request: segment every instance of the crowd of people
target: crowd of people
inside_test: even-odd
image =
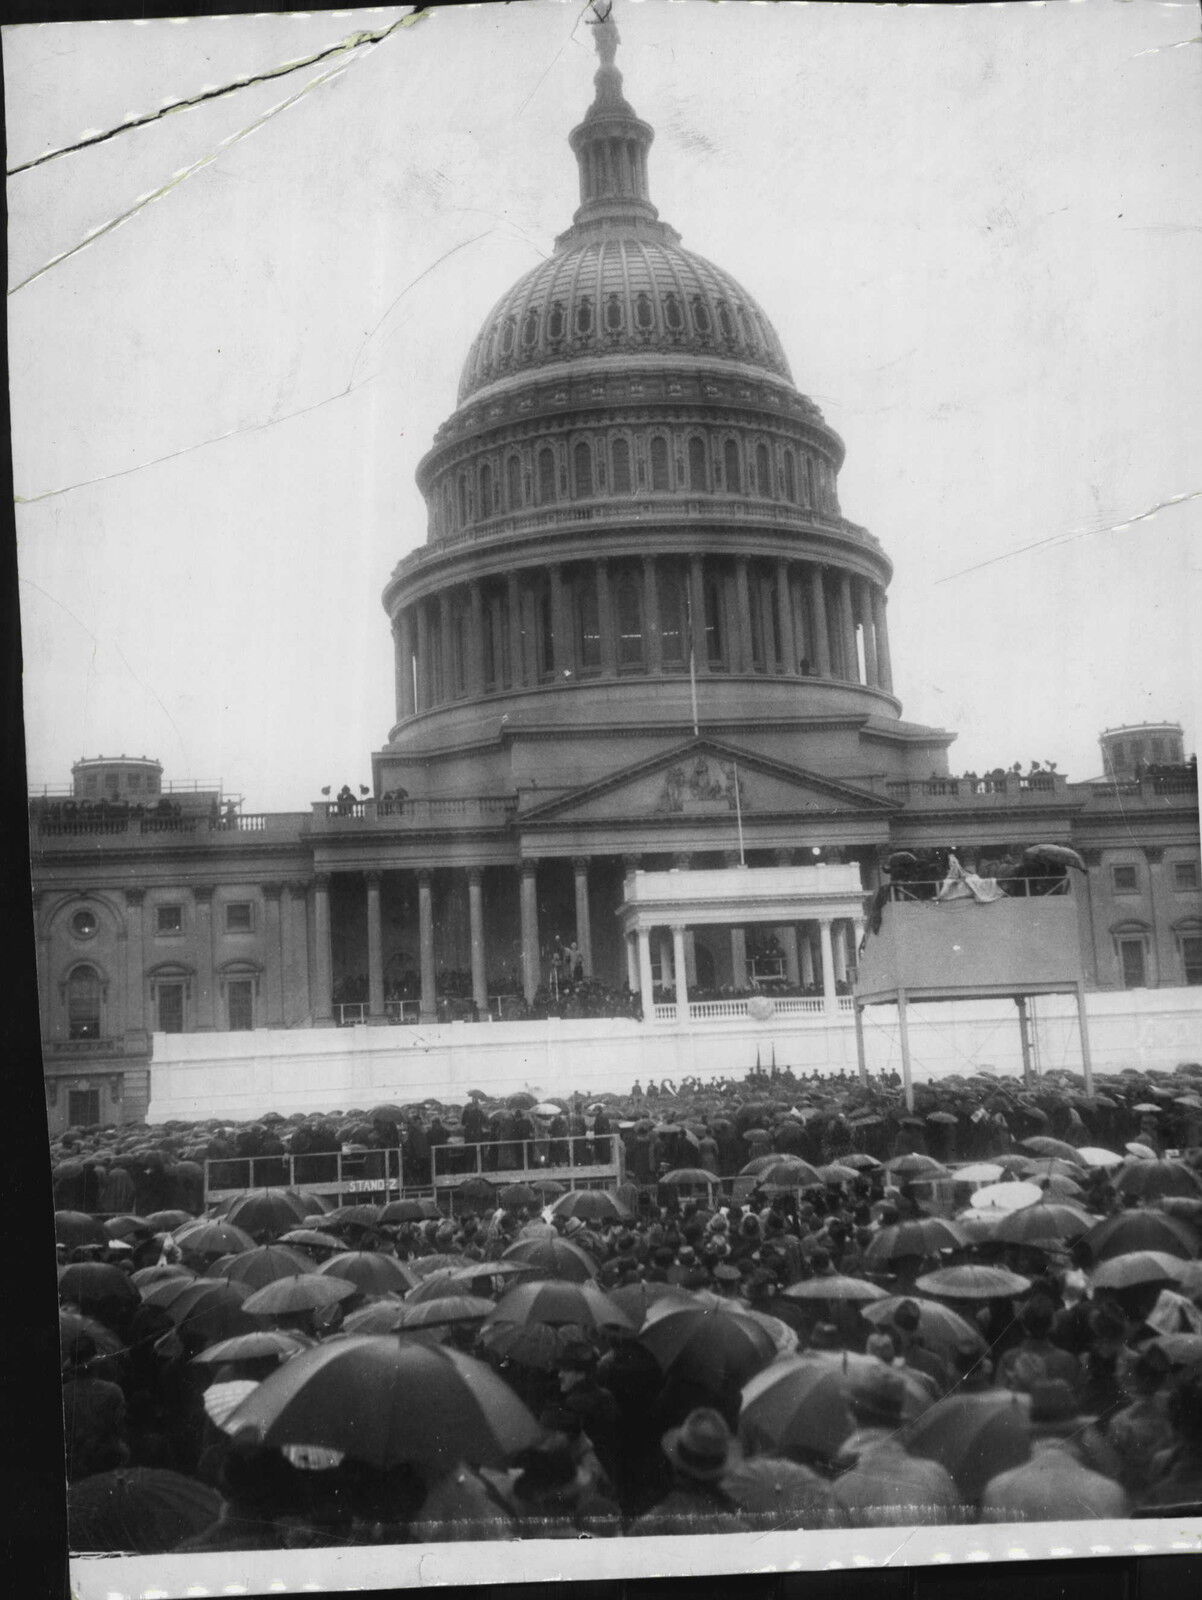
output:
[[[71,1542],[76,1550],[211,1550],[476,1538],[567,1537],[1198,1514],[1202,1500],[1202,1065],[1120,1074],[1091,1095],[1068,1073],[1029,1086],[985,1072],[918,1086],[909,1108],[896,1081],[763,1069],[743,1080],[636,1083],[627,1094],[489,1098],[231,1123],[70,1130],[53,1147]],[[307,1192],[301,1163],[338,1152],[401,1149],[407,1192],[376,1205]],[[278,1159],[280,1182],[205,1206],[204,1162]],[[453,1192],[431,1191],[431,1149],[439,1144],[496,1153]],[[575,1189],[571,1171],[617,1149],[623,1158],[607,1188]]]

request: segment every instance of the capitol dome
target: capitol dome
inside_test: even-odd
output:
[[[521,278],[496,304],[470,348],[459,385],[459,405],[494,382],[534,368],[588,357],[624,357],[640,353],[664,353],[734,361],[792,380],[777,333],[753,298],[726,272],[668,238],[605,230],[565,248]]]

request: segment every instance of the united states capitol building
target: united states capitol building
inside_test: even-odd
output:
[[[466,354],[455,411],[437,430],[417,476],[429,512],[426,542],[396,564],[382,595],[395,646],[395,723],[372,758],[372,792],[321,796],[297,812],[263,814],[204,787],[174,787],[152,758],[80,761],[68,792],[31,801],[41,1026],[50,1127],[164,1116],[364,1104],[381,1095],[534,1081],[566,1090],[619,1077],[746,1069],[769,1053],[798,1066],[855,1064],[848,1015],[867,902],[892,851],[950,845],[979,872],[1037,842],[1072,846],[1087,868],[1072,879],[1082,968],[1103,1037],[1098,1065],[1197,1055],[1202,935],[1196,776],[1175,723],[1105,732],[1098,778],[1074,783],[1052,769],[951,775],[952,733],[906,721],[890,661],[888,590],[893,566],[878,537],[843,516],[838,492],[845,445],[798,387],[768,314],[734,278],[687,247],[653,204],[648,162],[654,133],[625,100],[612,23],[599,28],[595,99],[567,141],[579,168],[580,204],[552,255],[502,294]]]

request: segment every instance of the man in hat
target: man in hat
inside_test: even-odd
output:
[[[940,1464],[909,1454],[899,1439],[905,1393],[903,1379],[883,1365],[858,1369],[849,1380],[846,1393],[847,1404],[858,1431],[843,1449],[855,1458],[855,1465],[835,1485],[835,1496],[855,1526],[900,1526],[912,1524],[944,1524],[963,1520],[964,1512],[954,1481]]]
[[[561,1354],[558,1372],[560,1395],[559,1405],[578,1419],[581,1428],[591,1444],[607,1476],[615,1482],[621,1445],[619,1408],[611,1392],[597,1382],[598,1351],[588,1340],[579,1339],[568,1342]]]
[[[1025,1337],[1001,1357],[998,1367],[998,1384],[1012,1389],[1017,1386],[1012,1380],[1016,1365],[1028,1366],[1031,1361],[1039,1362],[1046,1380],[1061,1380],[1075,1390],[1080,1380],[1080,1365],[1075,1355],[1053,1343],[1050,1338],[1056,1315],[1052,1302],[1042,1296],[1034,1296],[1019,1307],[1017,1319]]]
[[[749,1525],[737,1515],[737,1508],[721,1486],[721,1480],[740,1457],[740,1450],[720,1412],[706,1406],[691,1411],[680,1426],[667,1430],[661,1441],[661,1449],[671,1468],[673,1485],[669,1493],[628,1529],[632,1535],[712,1534],[748,1531]]]
[[[583,1532],[593,1536],[616,1536],[621,1532],[620,1513],[617,1504],[599,1491],[587,1469],[578,1462],[566,1437],[552,1433],[545,1442],[530,1449],[520,1459],[520,1472],[505,1495],[516,1517],[519,1538],[579,1538]]]
[[[1080,1416],[1072,1388],[1062,1380],[1035,1382],[1030,1391],[1031,1458],[1027,1463],[996,1476],[986,1484],[981,1503],[981,1522],[1019,1522],[1126,1517],[1128,1510],[1127,1496],[1117,1481],[1084,1465],[1073,1440],[1088,1426],[1088,1420]]]

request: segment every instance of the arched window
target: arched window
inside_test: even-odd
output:
[[[101,1006],[102,986],[99,973],[92,966],[76,966],[69,976],[66,989],[68,1037],[73,1040],[98,1039],[101,1034]]]
[[[522,503],[521,490],[521,468],[519,458],[515,455],[510,455],[506,462],[506,478],[507,502],[509,510],[516,510],[520,508]]]
[[[593,673],[599,671],[601,664],[601,644],[600,621],[596,586],[591,567],[582,574],[576,586],[575,601],[577,644],[577,656],[582,672]]]
[[[635,321],[638,329],[645,332],[652,330],[654,323],[654,314],[650,299],[646,292],[640,292],[636,298],[635,307]]]
[[[692,302],[693,321],[698,334],[706,338],[712,332],[712,319],[708,308],[705,302],[700,296],[695,296]]]
[[[686,662],[686,614],[683,582],[679,572],[661,566],[658,581],[658,593],[662,660],[666,667],[680,667]]]
[[[666,296],[664,302],[664,318],[667,329],[674,334],[682,331],[684,326],[684,315],[682,306],[678,296],[673,292],[669,292]]]
[[[488,518],[493,512],[493,486],[491,465],[487,462],[482,464],[479,470],[479,505],[481,518]]]
[[[608,298],[605,310],[605,327],[607,332],[616,333],[622,329],[624,320],[622,302],[616,294],[611,294]]]
[[[786,450],[784,454],[784,468],[785,488],[787,499],[792,503],[797,504],[797,479],[794,455],[791,450]]]
[[[587,442],[582,441],[576,444],[573,453],[574,491],[577,498],[589,498],[593,492],[592,452]]]
[[[640,588],[633,574],[624,572],[618,579],[615,591],[616,614],[618,627],[618,661],[620,666],[632,667],[642,665],[644,658],[643,624]]]
[[[576,310],[575,327],[578,335],[587,336],[591,334],[593,327],[593,310],[591,297],[586,295],[581,297]]]
[[[724,471],[726,493],[740,493],[742,489],[742,481],[738,443],[732,439],[726,439],[724,446]]]
[[[552,306],[548,321],[548,337],[553,341],[558,341],[563,338],[566,327],[566,320],[564,308],[562,302],[556,300]]]
[[[815,502],[813,461],[808,455],[804,460],[805,503],[811,507]]]
[[[652,437],[650,449],[651,473],[651,489],[656,492],[666,492],[671,488],[668,443],[662,436],[657,435]]]
[[[757,343],[755,331],[752,323],[745,308],[740,305],[737,309],[738,320],[743,339],[753,350]]]
[[[734,325],[729,308],[724,300],[718,303],[718,314],[720,331],[724,339],[728,341],[733,341],[735,337]]]
[[[773,498],[773,490],[769,453],[765,444],[761,442],[756,445],[756,471],[758,492],[761,497]]]
[[[507,316],[502,324],[501,337],[501,354],[506,357],[512,354],[515,341],[515,319],[511,316]]]
[[[708,488],[707,451],[705,441],[700,437],[694,436],[689,439],[688,454],[689,488],[694,491],[705,492]]]
[[[460,473],[457,482],[458,506],[458,521],[460,526],[466,526],[469,519],[467,478],[465,473]]]
[[[538,492],[540,505],[552,503],[556,500],[556,477],[554,451],[545,445],[538,453]]]
[[[534,307],[530,307],[525,314],[522,336],[524,348],[530,349],[536,344],[538,329],[538,310]]]
[[[612,486],[614,494],[629,494],[632,490],[630,447],[627,439],[619,438],[612,443]]]

